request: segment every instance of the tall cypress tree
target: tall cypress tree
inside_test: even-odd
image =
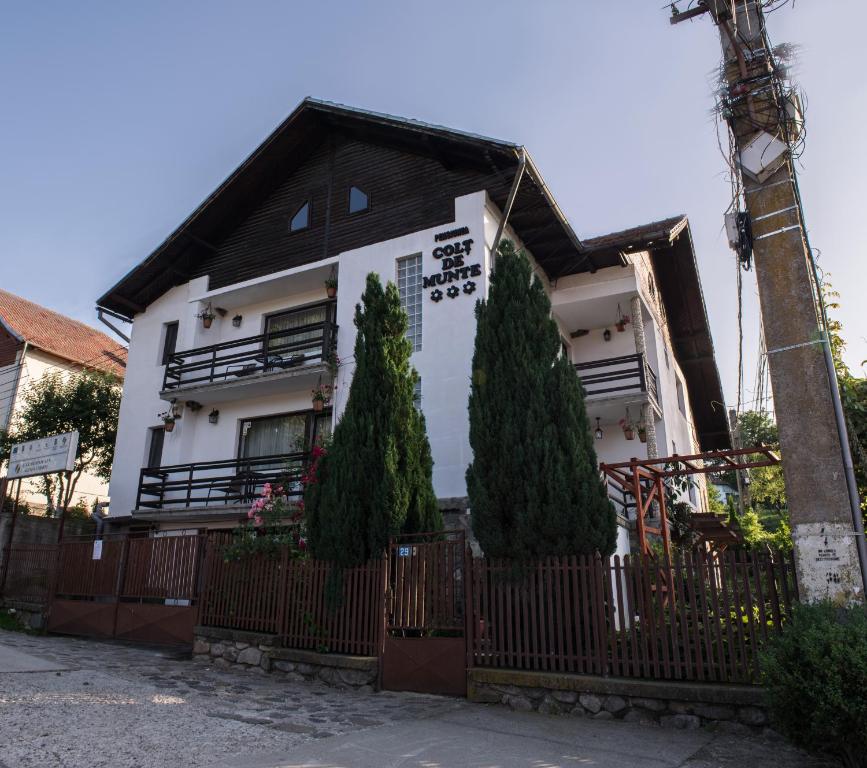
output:
[[[469,410],[473,461],[466,474],[473,531],[487,556],[526,560],[545,556],[581,553],[612,553],[616,542],[616,517],[599,474],[580,382],[569,361],[560,356],[560,338],[547,295],[523,254],[516,252],[511,241],[501,243],[487,301],[480,301],[476,308],[477,325]]]
[[[390,282],[384,290],[377,274],[370,273],[361,304],[356,306],[355,372],[350,387],[346,408],[334,432],[330,449],[320,462],[317,482],[306,488],[305,509],[311,552],[316,557],[347,566],[359,564],[384,552],[390,536],[414,526],[440,528],[439,513],[431,481],[432,462],[423,419],[412,402],[417,375],[410,365],[411,345],[406,337],[407,321],[396,287]]]

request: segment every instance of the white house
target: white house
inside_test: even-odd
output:
[[[475,326],[474,303],[487,295],[492,245],[499,231],[525,249],[550,296],[565,348],[584,383],[600,461],[609,461],[727,447],[728,439],[720,386],[687,220],[683,216],[583,242],[573,232],[525,150],[517,145],[407,120],[307,99],[168,239],[100,299],[98,304],[133,321],[112,485],[111,519],[150,529],[182,529],[234,525],[261,484],[300,463],[316,436],[328,432],[342,411],[353,371],[354,311],[369,271],[397,283],[410,320],[409,330],[434,461],[434,486],[443,510],[466,512],[465,470],[470,460],[467,407]],[[333,401],[321,413],[313,410],[311,390],[330,381],[338,357]],[[630,442],[618,422],[629,417],[637,427]],[[158,414],[169,412],[177,417],[167,433]],[[325,282],[338,280],[337,297],[328,299]]]
[[[31,386],[45,376],[53,374],[71,375],[86,369],[102,371],[123,379],[127,350],[105,334],[89,326],[16,295],[0,289],[0,431],[7,432],[24,405],[24,395]],[[108,483],[92,473],[83,473],[75,486],[72,503],[82,502],[89,506],[98,499],[104,501],[108,499]],[[34,511],[42,511],[48,506],[38,480],[34,478],[23,481],[20,497]]]

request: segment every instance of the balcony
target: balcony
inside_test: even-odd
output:
[[[308,458],[306,451],[253,458],[243,458],[146,468],[141,469],[136,506],[138,512],[149,510],[159,511],[163,510],[176,511],[196,509],[211,513],[224,509],[237,514],[237,506],[247,505],[261,493],[266,483],[282,485],[285,495],[291,500],[300,500],[302,493],[301,481]]]
[[[575,364],[574,366],[584,388],[588,401],[596,401],[606,399],[634,399],[640,401],[647,398],[658,412],[659,410],[657,376],[647,363],[643,354],[637,353],[628,355]]]
[[[314,384],[326,368],[329,355],[336,345],[337,326],[330,319],[320,322],[173,353],[166,364],[161,397],[168,401],[184,396],[204,404],[212,403],[238,396],[250,397],[285,391],[286,379],[297,379],[298,388]]]

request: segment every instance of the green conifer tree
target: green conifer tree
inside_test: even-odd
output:
[[[414,527],[442,527],[431,481],[432,461],[423,419],[412,401],[417,375],[410,365],[411,343],[406,339],[407,321],[396,287],[390,282],[384,290],[377,274],[367,275],[366,289],[356,310],[355,372],[350,387],[346,408],[336,427],[328,453],[320,461],[317,482],[307,487],[304,506],[312,555],[350,567],[382,554],[390,536]]]
[[[504,240],[499,249],[488,300],[476,304],[477,327],[469,408],[473,461],[466,474],[473,530],[487,556],[526,560],[545,556],[597,552],[610,555],[616,543],[616,517],[598,473],[597,461],[579,379],[568,360],[560,356],[560,338],[547,295],[524,255],[516,252],[512,243]]]

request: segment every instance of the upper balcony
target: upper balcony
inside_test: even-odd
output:
[[[657,377],[642,353],[619,356],[573,364],[585,390],[587,400],[597,402],[603,400],[648,401],[659,414],[660,412]]]
[[[288,378],[299,388],[315,385],[327,368],[330,356],[336,347],[337,327],[334,321],[334,301],[322,305],[321,321],[285,328],[271,328],[258,335],[175,352],[169,356],[165,369],[161,398],[171,400],[183,397],[205,404],[243,397],[255,397],[285,391]]]

